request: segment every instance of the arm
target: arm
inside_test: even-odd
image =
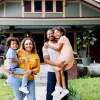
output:
[[[48,47],[52,49],[57,51],[61,51],[62,47],[63,47],[63,43],[59,43],[58,47],[57,48],[52,46],[48,44]]]
[[[43,56],[44,60],[45,63],[50,65],[53,66],[57,66],[57,64],[56,63],[51,61],[49,55],[45,55],[47,56]]]
[[[34,69],[26,70],[24,74],[27,74],[27,76],[32,75],[30,74],[36,75],[40,70],[40,59],[37,59],[36,63],[37,61],[37,65]]]
[[[18,60],[14,60],[13,58],[10,58],[10,61],[13,63],[17,63],[18,65]]]
[[[36,62],[37,62],[37,66],[33,69],[32,70],[33,74],[36,75],[40,70],[40,59],[37,59]]]

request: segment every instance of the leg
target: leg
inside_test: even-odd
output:
[[[55,68],[56,79],[56,83],[55,90],[52,94],[53,97],[59,94],[60,94],[61,90],[62,92],[61,81],[61,75],[60,70],[56,70]]]
[[[12,89],[14,93],[15,99],[18,100],[23,100],[23,94],[20,90],[19,92],[19,88],[21,85],[22,79],[20,78],[18,78],[12,75],[11,74],[9,78],[11,78],[9,79],[13,81],[10,81],[10,84]]]
[[[52,100],[53,96],[52,98],[52,95],[51,95],[54,90],[55,90],[56,80],[55,72],[48,72],[47,77],[47,89],[46,100]]]
[[[53,69],[55,70],[56,79],[57,83],[56,81],[56,86],[61,86],[61,77],[60,70]]]
[[[28,86],[28,90],[30,91],[27,95],[26,93],[27,100],[36,100],[35,95],[35,80],[28,81],[28,85],[27,83]]]
[[[63,71],[59,71],[61,72],[61,81],[63,89],[66,89],[66,85],[65,78]]]
[[[15,75],[16,74],[24,74],[25,70],[21,68],[15,68],[13,69],[12,69]]]
[[[61,92],[60,98],[62,98],[66,96],[69,92],[66,88],[65,77],[63,71],[61,71],[61,77],[63,90]]]
[[[12,71],[14,71],[14,74],[23,74],[22,82],[22,86],[25,86],[23,87],[27,86],[28,78],[27,80],[28,75],[23,73],[25,72],[25,70],[21,68],[16,68]]]
[[[67,71],[64,71],[65,80],[66,86],[67,90],[68,88],[68,75]],[[68,100],[68,95],[67,95],[60,100]]]

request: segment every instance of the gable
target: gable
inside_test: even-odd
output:
[[[89,7],[83,4],[82,7],[82,13],[83,17],[95,17],[100,16],[100,12],[96,11],[96,10]]]

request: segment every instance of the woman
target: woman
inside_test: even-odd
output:
[[[30,100],[36,100],[35,97],[35,86],[34,75],[36,75],[40,70],[40,59],[38,55],[37,53],[36,55],[36,49],[34,41],[30,38],[25,38],[22,40],[21,47],[18,51],[17,49],[17,53],[19,61],[23,59],[23,63],[19,63],[19,68],[25,69],[26,70],[25,72],[29,77],[28,76],[28,81],[27,86],[29,87],[27,87],[29,91],[28,95],[27,93],[26,95],[27,99]],[[9,80],[12,80],[9,82],[14,93],[15,97],[16,100],[23,100],[24,96],[23,92],[19,91],[19,87],[21,86],[22,80],[23,75],[18,74],[15,74],[11,75]]]

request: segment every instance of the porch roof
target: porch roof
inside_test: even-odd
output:
[[[100,0],[81,0],[84,1],[100,9]]]
[[[73,18],[0,18],[0,25],[5,25],[3,26],[8,25],[34,25],[32,26],[39,25],[43,25],[41,26],[50,25],[100,25],[100,17],[96,18],[98,17],[92,18],[93,17],[89,18],[91,17],[86,17],[82,18],[84,17],[80,18],[82,17],[76,18],[77,17]]]

